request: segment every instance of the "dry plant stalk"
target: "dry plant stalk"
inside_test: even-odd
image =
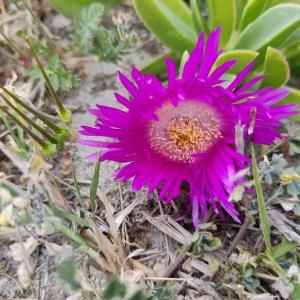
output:
[[[170,217],[165,215],[159,216],[154,218],[146,214],[143,214],[147,221],[148,221],[154,226],[164,233],[172,238],[181,244],[184,245],[190,244],[193,240],[193,235],[185,229],[179,224]]]

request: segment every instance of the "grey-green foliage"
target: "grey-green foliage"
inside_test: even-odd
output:
[[[300,174],[300,167],[289,167],[286,159],[281,155],[273,154],[270,161],[264,161],[260,163],[260,172],[263,185],[264,184],[267,186],[278,186],[274,193],[268,197],[269,201],[273,201],[276,203],[284,204],[293,203],[294,206],[293,213],[298,216],[300,215],[300,203],[299,199],[300,193],[300,182],[299,178]]]
[[[194,249],[192,249],[196,252],[209,251],[209,252],[214,251],[218,249],[222,246],[222,243],[220,239],[216,237],[215,238],[211,232],[204,232],[200,234],[199,238],[194,245]]]
[[[172,289],[168,288],[157,288],[151,291],[152,296],[153,294],[152,298],[149,299],[153,300],[173,300],[174,298],[174,293]]]
[[[252,268],[248,268],[243,274],[243,283],[244,283],[248,290],[254,290],[260,286],[260,280],[253,276],[253,272],[254,272]]]
[[[277,154],[273,154],[271,159],[270,162],[264,161],[259,164],[260,171],[263,182],[267,184],[268,185],[272,185],[274,180],[274,177],[278,179],[288,164],[285,158],[284,159],[282,155]]]
[[[123,55],[127,53],[133,47],[136,42],[136,37],[135,33],[131,33],[130,30],[132,26],[132,22],[131,18],[121,15],[117,18],[113,18],[113,29],[106,29],[102,24],[104,13],[104,6],[98,3],[94,3],[82,11],[81,17],[76,26],[74,38],[74,43],[78,48],[80,53],[85,54],[97,55],[101,59],[107,61],[117,61]]]
[[[66,92],[74,88],[78,87],[80,83],[80,79],[69,71],[65,67],[60,60],[58,55],[53,48],[48,45],[46,45],[42,42],[36,40],[32,42],[35,50],[38,54],[40,58],[44,58],[47,62],[43,67],[53,87],[56,92]],[[44,80],[41,70],[36,66],[34,66],[26,72],[26,76],[27,75],[35,79],[39,79]]]
[[[57,271],[60,278],[61,279],[69,284],[72,289],[77,290],[81,288],[80,284],[75,277],[76,272],[76,268],[75,261],[72,259],[68,259],[60,264]]]
[[[82,11],[80,20],[76,23],[76,32],[74,36],[74,41],[76,45],[80,48],[81,52],[88,53],[93,46],[93,41],[94,37],[99,29],[104,13],[104,6],[100,4],[93,4],[88,7]]]
[[[101,298],[103,300],[174,300],[174,295],[172,290],[168,288],[158,288],[153,290],[149,293],[145,293],[141,290],[133,288],[128,287],[121,283],[119,279],[115,278],[109,282],[107,286],[102,293]]]
[[[59,57],[55,52],[49,59],[47,63],[44,67],[44,69],[50,80],[53,87],[56,92],[60,91],[62,92],[66,92],[72,89],[77,87],[80,83],[80,79],[74,75],[64,67],[60,61]],[[34,67],[29,70],[27,74],[31,77],[35,79],[43,79],[42,72],[38,68]]]

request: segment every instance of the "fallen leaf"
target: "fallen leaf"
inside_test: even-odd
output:
[[[31,280],[31,273],[26,263],[21,263],[17,271],[18,279],[21,285],[24,289],[26,289],[30,286],[32,281]]]
[[[268,216],[269,214],[271,224],[279,230],[288,240],[292,240],[298,242],[300,245],[300,235],[296,232],[300,232],[300,225],[295,223],[290,220],[284,215],[278,211],[274,209],[270,209],[269,211],[268,209]]]
[[[38,243],[34,238],[30,237],[22,244],[20,243],[15,243],[10,246],[11,252],[11,254],[14,260],[22,262],[27,261],[28,257],[32,254],[38,245]]]
[[[287,281],[281,280],[276,280],[271,286],[274,290],[278,291],[283,299],[288,299],[290,295],[293,290],[293,285]]]
[[[73,250],[72,246],[68,245],[59,245],[55,243],[46,242],[45,244],[46,248],[47,251],[50,256],[54,256],[62,254],[64,254]]]

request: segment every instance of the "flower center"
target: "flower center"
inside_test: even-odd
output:
[[[151,122],[149,134],[152,149],[166,157],[174,161],[178,161],[188,163],[194,163],[196,160],[196,155],[205,151],[212,146],[215,141],[222,136],[220,129],[220,121],[213,109],[205,104],[192,101],[180,102],[175,108],[171,103],[166,104],[155,112],[159,119],[160,120]]]

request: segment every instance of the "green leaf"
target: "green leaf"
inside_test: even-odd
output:
[[[173,300],[174,298],[174,293],[172,289],[171,288],[163,287],[159,287],[161,288],[156,288],[151,291],[151,294],[158,300]]]
[[[220,42],[220,47],[224,47],[229,40],[233,31],[235,23],[235,0],[210,0],[208,2],[209,16],[209,20],[210,28],[213,29],[220,25],[222,26],[222,30]]]
[[[290,73],[289,65],[287,60],[283,53],[278,50],[271,47],[268,47],[266,53],[264,64],[264,68],[263,72],[266,76],[261,83],[261,86],[272,86],[276,88],[279,87],[283,86],[289,79]]]
[[[100,165],[100,155],[99,153],[99,158],[96,163],[93,176],[91,185],[90,190],[90,205],[93,213],[94,213],[95,209],[96,198],[98,185],[99,181]]]
[[[82,218],[70,212],[55,209],[53,212],[54,216],[61,218],[64,218],[79,225],[83,227],[90,227],[90,226],[89,222]]]
[[[195,252],[209,251],[210,252],[215,251],[221,247],[222,245],[222,243],[220,239],[216,237],[215,238],[211,232],[203,232],[205,233],[201,233],[198,239],[195,243],[193,247]]]
[[[76,173],[76,169],[73,158],[72,160],[72,174],[73,180],[75,187],[76,191],[76,195],[82,209],[83,208],[84,210],[84,203],[83,198],[80,191],[79,185],[77,179]]]
[[[104,290],[101,298],[105,300],[111,300],[116,298],[120,299],[124,299],[126,294],[127,289],[125,285],[118,280],[120,279],[114,278],[116,279],[112,279]]]
[[[297,45],[297,51],[299,54],[298,46],[300,39],[300,28],[298,28],[280,45],[280,49],[285,48],[285,49],[290,48]]]
[[[58,270],[57,270],[59,278],[66,282],[70,285],[73,290],[77,290],[81,288],[81,286],[80,284],[75,277],[76,273],[76,265],[74,260],[73,259],[69,259],[63,262],[58,266]]]
[[[298,244],[297,242],[293,241],[289,241],[285,239],[283,239],[281,243],[272,250],[272,257],[275,259],[277,259],[284,255],[288,252],[296,248]]]
[[[167,57],[172,59],[179,65],[181,59],[181,55],[175,54],[174,52],[170,52],[168,53],[163,55],[156,58],[145,66],[143,67],[142,68],[142,72],[145,73],[149,73],[153,74],[160,75],[166,74],[166,69],[165,60]]]
[[[133,0],[133,5],[138,15],[148,29],[154,33],[164,44],[174,51],[182,52],[185,50],[192,50],[197,40],[197,35],[193,27],[192,13],[182,0]]]
[[[251,145],[251,146],[252,168],[256,191],[259,210],[259,215],[261,224],[260,224],[263,235],[267,253],[271,254],[272,248],[271,244],[270,231],[270,223],[269,218],[267,212],[266,205],[264,197],[260,178],[259,173],[258,165],[257,164],[256,157],[253,145]]]
[[[54,222],[53,225],[66,236],[72,240],[84,249],[86,249],[90,248],[90,245],[88,241],[80,235],[69,228],[58,222]]]
[[[195,29],[198,34],[202,31],[204,31],[207,33],[209,32],[207,26],[207,24],[204,18],[201,13],[200,6],[200,4],[198,0],[191,0],[190,3],[191,7],[192,15],[194,26]]]
[[[234,59],[236,60],[236,64],[230,69],[227,72],[235,74],[241,71],[244,67],[257,58],[258,54],[257,52],[250,50],[233,50],[231,51],[227,51],[221,54],[218,58],[214,66],[214,68],[215,68],[221,65],[225,62],[229,60]]]
[[[241,19],[240,30],[243,30],[249,24],[259,17],[259,15],[261,15],[267,7],[270,1],[271,0],[249,0],[247,4],[244,9]]]
[[[300,5],[300,0],[271,0],[271,5],[273,6],[285,3],[292,3]]]
[[[235,26],[237,29],[240,28],[240,23],[243,12],[245,7],[247,3],[247,0],[235,0],[236,13],[236,17]]]
[[[300,298],[300,283],[297,283],[297,282],[293,284],[294,286],[293,293],[292,291],[292,296],[293,300],[299,300]]]
[[[267,46],[277,47],[283,43],[292,32],[299,26],[300,22],[300,6],[293,4],[283,4],[271,8],[261,15],[242,32],[238,41],[235,48],[257,50],[265,50]]]
[[[289,104],[293,103],[298,104],[298,111],[299,113],[295,116],[290,118],[296,121],[300,121],[300,110],[299,112],[300,104],[300,90],[299,90],[295,88],[287,87],[289,92],[289,94],[284,100],[279,103],[282,104]]]
[[[43,53],[47,57],[48,63],[43,66],[46,74],[55,92],[59,90],[64,92],[68,91],[73,88],[77,87],[81,82],[79,78],[78,78],[65,68],[61,62],[58,55],[55,53],[50,54]],[[37,67],[33,67],[26,72],[27,75],[35,79],[45,80],[42,71]],[[51,56],[48,58],[49,55]]]
[[[17,190],[14,185],[9,182],[5,182],[5,181],[0,183],[0,187],[1,187],[9,191],[9,192],[13,198],[20,196],[20,194]]]
[[[113,28],[110,29],[106,28],[102,25],[105,12],[105,7],[101,4],[95,3],[83,9],[80,18],[76,22],[75,34],[73,38],[75,44],[81,54],[88,55],[97,55],[99,59],[111,62],[115,62],[122,57],[122,55],[127,54],[133,47],[136,43],[137,39],[136,33],[132,31],[133,18],[129,16],[123,16],[113,17]]]
[[[69,18],[75,20],[79,18],[83,9],[93,3],[99,3],[104,5],[108,8],[116,4],[120,0],[67,0],[49,0],[50,4],[59,12]]]
[[[74,42],[80,49],[83,54],[89,53],[89,49],[92,47],[92,43],[94,38],[95,32],[100,25],[104,15],[104,6],[98,3],[94,3],[87,7],[82,10],[80,17],[77,21],[76,31],[74,37]]]
[[[181,59],[179,71],[179,77],[181,77],[183,72],[184,67],[186,63],[189,58],[189,54],[190,55],[188,51],[184,51],[184,52]]]

